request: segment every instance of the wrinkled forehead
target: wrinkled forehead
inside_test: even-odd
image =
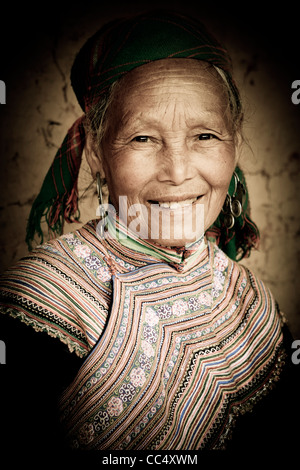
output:
[[[206,85],[212,89],[215,88],[216,93],[223,91],[223,85],[221,79],[213,66],[206,62],[193,59],[163,59],[148,63],[129,72],[119,80],[118,90],[121,92],[141,92],[147,88],[151,88],[152,85],[159,84],[166,87],[171,85],[178,86],[193,84]]]
[[[191,103],[198,107],[199,112],[204,110],[221,114],[223,119],[229,106],[228,95],[223,82],[213,66],[205,62],[191,59],[163,59],[139,67],[129,72],[119,82],[113,93],[109,115],[111,118],[123,123],[126,118],[149,113],[157,103],[169,104],[176,103]]]

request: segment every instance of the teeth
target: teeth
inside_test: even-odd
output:
[[[167,202],[159,202],[159,206],[163,208],[168,208],[174,210],[188,205],[193,203],[198,199],[196,198],[191,198],[193,199],[182,200],[184,201],[173,202],[175,201]]]

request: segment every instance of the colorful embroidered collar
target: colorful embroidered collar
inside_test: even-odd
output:
[[[107,228],[109,236],[109,242],[114,245],[119,243],[128,249],[133,251],[132,256],[135,259],[136,252],[144,254],[159,260],[164,261],[173,266],[180,271],[189,266],[195,261],[207,246],[206,240],[204,235],[196,241],[189,244],[184,247],[166,247],[143,239],[139,237],[122,222],[119,217],[115,215],[113,217],[109,214],[107,218],[108,220]]]

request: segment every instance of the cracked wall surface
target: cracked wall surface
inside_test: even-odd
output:
[[[300,108],[291,103],[291,82],[300,78],[285,70],[285,63],[271,56],[269,46],[263,47],[250,27],[243,36],[243,24],[236,28],[223,21],[221,16],[213,17],[207,13],[204,19],[229,50],[232,56],[236,80],[241,91],[245,109],[244,142],[240,163],[246,175],[252,210],[252,217],[260,229],[261,239],[259,250],[252,253],[250,258],[242,262],[248,266],[269,286],[289,321],[291,330],[295,337],[300,337],[299,283],[298,278],[300,252],[299,247],[300,228],[299,224],[300,120]],[[69,72],[76,53],[87,38],[102,24],[117,16],[113,8],[99,9],[92,12],[84,8],[82,15],[70,15],[44,32],[40,31],[36,41],[32,43],[31,54],[21,57],[6,82],[7,95],[6,105],[0,107],[1,199],[0,203],[1,231],[0,235],[2,249],[1,270],[5,269],[28,252],[24,241],[26,224],[31,205],[40,188],[45,175],[68,129],[82,113],[70,86]],[[80,173],[79,186],[81,223],[95,217],[97,201],[88,166],[84,159]],[[119,4],[119,14],[132,13],[136,8]],[[65,232],[76,229],[80,224],[65,225]],[[193,10],[187,7],[185,12],[189,13]]]

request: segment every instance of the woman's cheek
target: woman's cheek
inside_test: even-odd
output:
[[[143,155],[139,155],[141,156],[128,158],[123,160],[123,164],[117,172],[116,176],[118,180],[119,187],[126,191],[130,192],[140,190],[144,187],[151,178],[151,176],[153,173],[153,169],[150,161],[143,158]]]
[[[111,189],[117,198],[120,195],[129,197],[133,200],[137,194],[139,194],[142,189],[146,183],[143,173],[136,171],[134,167],[124,167],[118,171],[113,172],[110,183]]]
[[[212,180],[211,181],[212,186],[221,190],[227,190],[235,167],[235,157],[234,152],[226,151],[228,152],[221,153],[218,159],[216,159],[216,164],[211,169],[207,176],[208,181]]]

